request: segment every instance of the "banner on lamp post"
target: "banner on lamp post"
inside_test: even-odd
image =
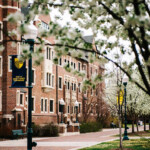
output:
[[[12,83],[11,88],[26,88],[26,64],[24,60],[24,62],[20,60],[19,61],[18,55],[12,55]]]
[[[122,90],[120,90],[119,95],[117,97],[117,105],[122,105],[123,103],[124,91]]]

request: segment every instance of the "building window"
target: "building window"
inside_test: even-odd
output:
[[[76,64],[74,62],[74,69],[76,69]]]
[[[49,30],[49,25],[46,23],[42,21],[42,23],[41,24],[43,29],[48,30]]]
[[[67,87],[68,91],[70,88],[70,82],[68,82]]]
[[[71,62],[71,66],[73,66],[73,62]]]
[[[53,112],[53,100],[50,100],[50,112]]]
[[[59,101],[59,112],[61,112],[61,106]]]
[[[54,75],[52,75],[52,87],[54,87]]]
[[[80,63],[78,63],[78,71],[80,71]]]
[[[20,105],[23,105],[23,102],[24,94],[21,93],[20,96]]]
[[[74,82],[74,91],[76,91],[76,84]]]
[[[59,61],[58,63],[61,67],[62,63],[62,58],[59,58]]]
[[[82,69],[85,70],[86,70],[86,65],[83,65]]]
[[[59,86],[59,89],[62,89],[62,79],[63,78],[59,77],[59,84],[58,82]]]
[[[41,102],[41,112],[45,111],[44,110],[44,101],[42,97]]]
[[[48,73],[46,75],[46,85],[50,86],[51,84],[51,75],[52,74]]]
[[[70,61],[68,59],[68,66],[70,66]]]
[[[64,60],[65,64],[67,61],[65,58]]]
[[[68,104],[68,113],[70,113],[70,108]]]
[[[72,84],[72,92],[73,90],[73,82]]]
[[[0,56],[0,76],[2,76],[2,56]]]
[[[35,84],[35,71],[36,70],[32,69],[32,84]]]
[[[35,105],[34,107],[35,103],[35,99],[36,98],[32,97],[31,102],[32,106],[31,104],[31,110],[34,111],[35,111]]]
[[[47,112],[47,99],[45,99],[45,112]]]
[[[2,91],[0,91],[0,111],[2,111]]]
[[[49,47],[47,47],[46,52],[46,58],[49,60],[51,60],[51,48]]]
[[[79,113],[81,113],[81,104],[79,102]]]
[[[0,22],[0,41],[4,40],[3,39],[3,29],[2,22]]]
[[[78,83],[78,90],[80,94],[81,91],[81,83]]]
[[[8,56],[8,71],[11,72],[12,70],[12,57],[10,56]]]

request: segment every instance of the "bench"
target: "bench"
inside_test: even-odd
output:
[[[20,135],[23,139],[24,135],[27,135],[27,133],[23,133],[22,129],[17,129],[19,130],[12,130],[12,132],[13,138],[17,138],[17,140]]]

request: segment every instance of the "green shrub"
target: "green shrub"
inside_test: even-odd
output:
[[[36,124],[32,125],[33,132],[33,136],[40,137],[54,137],[59,135],[58,128],[57,126],[52,123],[48,124],[42,127],[38,125],[34,125]]]
[[[85,123],[81,123],[80,128],[80,133],[94,132],[100,131],[102,128],[102,127],[101,123],[97,122],[89,122]]]

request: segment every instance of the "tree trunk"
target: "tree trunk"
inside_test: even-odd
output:
[[[146,131],[146,119],[144,115],[144,131]]]
[[[119,113],[119,129],[120,141],[120,149],[123,150],[122,141],[122,134],[121,121],[121,117]]]
[[[132,120],[132,133],[134,133],[134,120]]]
[[[139,132],[138,123],[138,121],[136,121],[137,132]]]

